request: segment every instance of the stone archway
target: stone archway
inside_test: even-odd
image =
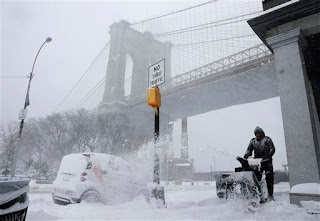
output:
[[[102,104],[106,104],[125,100],[125,95],[124,84],[125,80],[126,58],[127,53],[131,56],[133,63],[132,72],[131,97],[145,92],[147,85],[147,76],[148,66],[164,58],[166,59],[166,80],[170,81],[171,77],[170,70],[171,48],[172,44],[168,42],[163,43],[153,38],[153,34],[146,32],[142,33],[130,27],[131,24],[123,20],[119,21],[121,22],[111,24],[109,32],[111,36],[110,49],[105,85],[105,89]]]

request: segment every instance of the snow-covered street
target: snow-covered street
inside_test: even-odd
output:
[[[194,186],[188,185],[165,185],[165,195],[167,208],[154,209],[143,199],[137,199],[131,202],[118,205],[91,204],[85,203],[62,206],[54,204],[51,197],[50,188],[50,184],[43,188],[36,189],[32,186],[29,195],[30,203],[27,216],[27,220],[122,220],[320,220],[320,215],[312,214],[308,214],[306,210],[295,205],[289,204],[289,183],[280,183],[275,185],[275,201],[269,202],[261,205],[253,212],[248,211],[245,204],[239,201],[228,201],[217,199],[214,183],[205,183],[208,185],[199,182],[198,186],[196,182]]]
[[[284,220],[320,221],[320,0],[157,0],[0,0],[1,28],[0,57],[0,221],[69,220]]]

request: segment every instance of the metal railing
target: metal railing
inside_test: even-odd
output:
[[[212,76],[218,75],[222,73],[231,69],[235,69],[238,67],[258,61],[273,54],[270,51],[263,43],[259,45],[255,46],[227,57],[221,59],[205,65],[177,76],[171,79],[171,81],[166,84],[162,89],[162,93],[166,93],[176,87],[187,83],[194,82],[207,77]],[[145,100],[146,96],[145,91],[141,91],[141,94],[128,95],[124,98],[124,102],[130,105],[130,104],[139,103],[140,100]]]
[[[173,78],[169,85],[165,88],[171,88],[186,83],[206,77],[210,75],[214,75],[217,73],[219,73],[256,60],[266,56],[271,55],[271,53],[267,47],[263,44],[261,44],[232,55],[213,62],[198,68],[177,76]]]

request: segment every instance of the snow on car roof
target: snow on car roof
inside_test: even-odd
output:
[[[65,156],[63,157],[76,156],[74,157],[79,156],[84,156],[88,155],[98,157],[110,157],[121,158],[117,156],[104,153],[100,153],[88,152],[83,152],[81,153],[72,153]]]
[[[88,152],[84,152],[82,153],[73,153],[65,156],[62,158],[73,159],[71,158],[78,159],[86,159],[83,157],[89,156],[96,159],[102,158],[103,159],[123,159],[121,158],[116,156],[103,153],[96,153]]]
[[[89,160],[96,164],[103,165],[109,162],[113,162],[111,163],[116,167],[120,166],[124,168],[128,167],[132,168],[125,160],[120,157],[103,153],[102,153],[83,152],[85,153],[74,153],[64,156],[61,163],[59,171],[61,172],[59,173],[70,173],[77,174],[81,172],[84,170],[88,161]],[[87,156],[91,156],[88,159]]]

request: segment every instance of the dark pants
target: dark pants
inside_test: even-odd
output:
[[[269,196],[273,196],[274,177],[273,166],[271,162],[266,162],[268,163],[262,163],[261,168],[261,172],[265,172],[266,176],[266,180]],[[263,174],[261,174],[257,176],[258,180],[261,181],[262,175]]]

